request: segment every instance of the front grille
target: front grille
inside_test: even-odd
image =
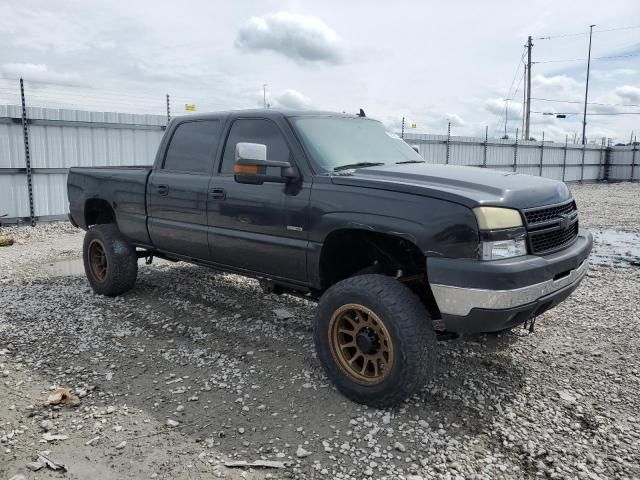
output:
[[[572,200],[566,203],[549,207],[537,208],[524,211],[529,242],[530,251],[534,254],[543,254],[553,252],[569,246],[577,239],[579,229],[577,209],[574,201]]]
[[[530,236],[531,245],[533,253],[540,254],[560,249],[573,243],[578,234],[578,224],[577,222],[566,230],[556,230],[548,232],[535,234]]]
[[[568,203],[563,205],[540,209],[531,210],[524,213],[528,224],[533,224],[543,222],[554,219],[563,214],[569,214],[577,209],[574,200]]]

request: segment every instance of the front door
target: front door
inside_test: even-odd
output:
[[[161,250],[197,259],[206,260],[209,255],[207,232],[207,209],[208,187],[213,168],[213,160],[217,147],[220,124],[220,120],[199,120],[180,123],[174,130],[163,161],[152,173],[148,182],[149,202],[149,218],[148,223],[149,233],[154,246]]]
[[[233,267],[262,273],[268,276],[278,277],[306,282],[307,220],[311,185],[310,178],[298,184],[266,183],[259,185],[236,183],[233,176],[236,144],[240,142],[259,143],[267,146],[267,160],[289,161],[295,166],[296,160],[279,126],[270,119],[240,119],[235,120],[231,126],[218,170],[211,179],[209,187],[208,215],[210,255],[213,261]]]

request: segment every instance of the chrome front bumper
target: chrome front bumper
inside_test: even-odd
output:
[[[439,309],[443,315],[467,316],[473,308],[491,310],[505,310],[529,304],[556,292],[572,286],[576,286],[582,280],[588,269],[588,262],[586,258],[578,267],[572,270],[566,275],[556,280],[551,279],[547,281],[509,290],[494,290],[463,287],[439,284],[431,284],[431,289]]]

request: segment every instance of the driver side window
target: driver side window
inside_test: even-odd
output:
[[[223,175],[233,175],[235,158],[235,148],[237,143],[244,142],[263,144],[267,146],[267,160],[290,161],[290,151],[284,138],[277,125],[270,120],[262,119],[239,119],[234,121],[228,136],[225,146],[219,173]]]

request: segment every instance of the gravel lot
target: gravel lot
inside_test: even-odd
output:
[[[571,186],[580,207],[582,224],[597,232],[597,262],[579,289],[563,304],[539,318],[533,335],[521,329],[505,335],[464,337],[439,344],[439,365],[433,382],[402,406],[384,412],[348,402],[329,385],[315,357],[311,334],[314,304],[288,296],[263,295],[256,282],[182,263],[141,265],[136,289],[115,300],[92,294],[79,263],[83,233],[65,224],[1,229],[17,241],[13,246],[0,248],[0,478],[250,478],[404,479],[545,478],[640,478],[640,280],[637,248],[640,243],[640,184],[595,185]],[[46,399],[56,385],[71,388],[80,397],[78,406],[45,406]],[[229,461],[283,461],[282,468],[229,468]],[[34,472],[39,452],[68,469],[63,475],[46,466]]]

